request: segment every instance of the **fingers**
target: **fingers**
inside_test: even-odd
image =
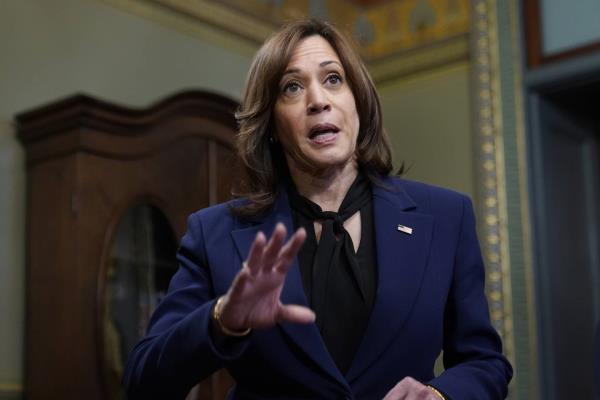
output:
[[[295,305],[281,305],[277,318],[278,321],[283,322],[282,321],[302,324],[306,324],[314,322],[316,317],[314,312],[308,308],[303,306]]]
[[[253,243],[251,248],[247,259],[245,265],[249,270],[251,275],[255,275],[259,272],[262,261],[264,249],[266,245],[266,237],[262,232],[258,232]]]
[[[405,377],[393,388],[388,392],[384,398],[384,400],[439,400],[436,394],[425,385],[411,377]]]
[[[249,283],[250,279],[250,274],[249,274],[242,271],[236,275],[228,291],[228,295],[229,299],[235,302],[235,301],[239,301]]]
[[[253,243],[245,264],[251,275],[257,275],[261,270],[270,271],[275,268],[282,272],[286,272],[304,242],[306,238],[306,231],[302,228],[298,229],[285,244],[286,228],[282,223],[278,223],[275,228],[268,243],[266,243],[266,236],[261,232],[258,233]]]
[[[282,223],[277,223],[277,224],[265,249],[264,250],[262,262],[262,269],[266,271],[270,271],[274,266],[277,260],[278,255],[284,243],[286,234],[286,229]]]
[[[282,273],[286,273],[304,242],[306,238],[306,232],[304,228],[299,228],[294,234],[286,244],[282,248],[279,254],[277,265],[274,266]]]
[[[409,393],[410,387],[412,383],[413,378],[409,377],[405,377],[397,384],[387,394],[384,398],[384,400],[396,400],[405,399]]]

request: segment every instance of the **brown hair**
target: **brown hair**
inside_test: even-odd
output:
[[[249,71],[243,92],[241,105],[235,116],[239,124],[239,133],[236,139],[237,152],[242,164],[244,178],[237,183],[233,193],[235,197],[244,197],[250,201],[231,207],[234,213],[241,216],[254,216],[267,211],[274,204],[278,188],[288,171],[283,151],[279,143],[272,143],[273,131],[273,110],[279,92],[278,88],[280,80],[296,47],[303,38],[315,35],[319,35],[328,41],[339,57],[345,71],[347,81],[355,99],[360,125],[357,141],[356,153],[358,165],[374,182],[378,182],[378,177],[388,175],[392,169],[392,160],[389,140],[383,128],[380,101],[373,82],[365,66],[357,52],[346,37],[330,23],[314,19],[309,19],[288,24],[266,41],[256,54]]]

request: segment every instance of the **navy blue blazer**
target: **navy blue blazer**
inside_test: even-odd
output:
[[[182,398],[193,385],[219,368],[226,367],[237,382],[228,396],[233,399],[298,398],[323,399],[380,399],[404,377],[409,376],[435,387],[452,400],[504,399],[512,373],[511,366],[503,355],[500,338],[490,323],[487,303],[484,293],[484,269],[476,234],[473,207],[468,197],[452,191],[397,178],[385,178],[386,187],[374,186],[373,201],[377,256],[378,287],[374,307],[362,342],[346,375],[341,374],[327,351],[315,324],[303,325],[281,323],[272,328],[253,331],[249,337],[224,345],[217,345],[209,334],[211,309],[217,297],[225,294],[246,257],[257,232],[262,231],[269,235],[280,220],[291,233],[294,227],[286,192],[281,191],[271,212],[257,221],[242,221],[231,214],[226,203],[193,213],[188,219],[188,231],[182,240],[178,256],[180,267],[171,282],[168,293],[153,315],[146,336],[133,350],[126,369],[124,381],[130,398]],[[281,297],[282,302],[307,305],[296,260],[287,275]],[[435,360],[443,349],[445,372],[436,377],[433,372]],[[399,224],[412,228],[412,234],[398,231]]]

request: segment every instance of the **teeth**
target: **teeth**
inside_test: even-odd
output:
[[[328,140],[336,134],[334,131],[327,131],[323,132],[320,132],[310,138],[316,142],[319,142]]]
[[[336,133],[332,130],[324,130],[326,131],[322,131],[314,132],[311,136],[311,138],[313,138],[320,135],[323,135],[331,133]]]

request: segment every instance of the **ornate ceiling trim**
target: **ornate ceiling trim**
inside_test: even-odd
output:
[[[238,8],[232,6],[226,1],[200,0],[145,0],[146,2],[153,3],[180,14],[195,19],[199,22],[216,26],[219,28],[224,29],[258,45],[266,39],[277,26],[273,17],[269,18],[261,18],[249,14]]]
[[[407,75],[418,73],[438,67],[461,62],[468,62],[470,51],[469,36],[465,34],[435,45],[423,48],[417,49],[411,52],[368,63],[369,70],[375,82],[380,83],[398,78]]]
[[[371,5],[361,6],[361,2],[346,0],[269,0],[99,0],[117,7],[222,46],[231,47],[246,54],[253,54],[263,41],[280,26],[288,21],[312,16],[330,20],[353,35],[374,78],[378,82],[460,61],[467,61],[469,56],[470,4],[468,0],[399,0],[377,1]]]

